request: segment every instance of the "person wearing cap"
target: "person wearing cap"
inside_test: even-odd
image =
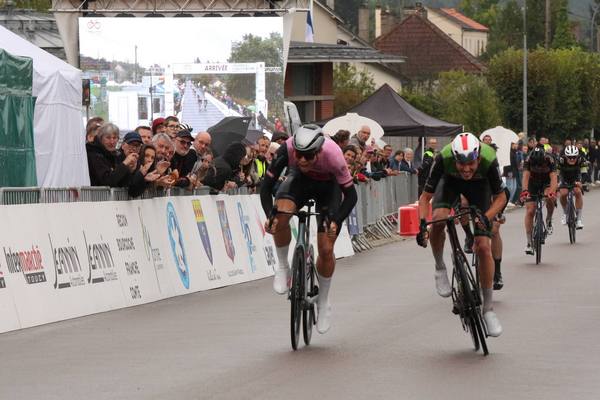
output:
[[[122,163],[126,158],[126,157],[133,153],[138,154],[142,146],[143,142],[140,134],[134,131],[130,131],[124,136],[123,141],[120,148],[116,153],[117,161]]]
[[[164,124],[165,120],[165,118],[160,117],[155,119],[154,119],[151,126],[152,134],[153,136],[159,133],[166,133],[166,128]]]
[[[191,133],[190,129],[182,129],[177,132],[174,142],[175,146],[175,153],[171,160],[171,169],[179,172],[179,177],[174,186],[183,187],[188,187],[193,183],[188,176],[192,171],[198,157],[194,151],[190,151],[191,146],[194,139]]]

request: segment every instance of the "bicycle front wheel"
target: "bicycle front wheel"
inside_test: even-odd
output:
[[[536,212],[536,215],[534,223],[533,242],[534,240],[534,250],[536,258],[536,264],[540,264],[541,260],[542,248],[542,243],[544,232],[543,223],[542,219],[541,212]]]
[[[305,281],[306,293],[306,298],[313,298],[317,296],[318,292],[318,288],[315,283],[314,261],[314,252],[311,245],[306,265]],[[305,345],[309,345],[311,340],[313,326],[316,322],[315,313],[315,305],[307,302],[302,312],[303,328],[303,337]]]
[[[572,198],[570,198],[568,207],[569,209],[567,216],[568,214],[568,226],[570,243],[575,245],[576,241],[576,222],[575,207],[573,206],[573,202]]]
[[[291,342],[293,350],[297,350],[298,346],[302,313],[302,303],[304,295],[305,269],[305,258],[303,248],[297,247],[294,253],[292,268],[292,278],[290,294],[291,311],[290,314],[290,328]]]

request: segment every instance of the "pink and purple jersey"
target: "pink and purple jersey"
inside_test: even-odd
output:
[[[348,187],[353,184],[353,180],[348,169],[344,156],[340,148],[335,142],[327,137],[312,167],[308,172],[302,171],[303,174],[312,179],[319,181],[326,181],[335,180],[342,187]],[[293,137],[290,137],[286,142],[288,157],[288,167],[298,169],[293,143]]]

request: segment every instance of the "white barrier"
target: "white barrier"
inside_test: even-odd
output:
[[[0,217],[4,223],[0,238],[3,253],[0,258],[0,332],[8,331],[151,302],[171,297],[268,277],[278,261],[272,238],[263,229],[265,218],[258,195],[187,196],[116,202],[38,204],[0,206]],[[343,229],[336,246],[336,256],[341,257],[354,255],[347,229]]]

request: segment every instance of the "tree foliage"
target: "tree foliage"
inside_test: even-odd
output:
[[[557,140],[570,136],[576,136],[598,125],[600,114],[600,55],[586,52],[578,48],[547,50],[539,48],[529,54],[528,73],[528,125],[530,133],[539,135],[544,134]],[[492,59],[488,72],[488,80],[499,96],[502,116],[510,127],[520,129],[522,122],[522,90],[523,54],[521,50],[510,49],[500,54]]]
[[[264,61],[266,67],[281,67],[283,71],[283,42],[281,34],[274,32],[267,39],[250,34],[244,35],[243,40],[232,45],[231,55],[228,62],[233,63],[256,62],[260,62]],[[241,99],[248,100],[253,100],[255,97],[255,77],[250,75],[229,75],[227,78],[227,87],[229,94]],[[272,74],[267,74],[266,81],[266,97],[272,101],[283,102],[283,80],[279,75],[275,80]]]
[[[335,98],[334,107],[334,111],[336,115],[344,112],[361,102],[372,94],[375,90],[375,83],[371,73],[364,69],[358,69],[354,64],[342,63],[335,66],[333,71],[334,81],[334,92]]]
[[[461,0],[459,4],[460,10],[467,16],[484,25],[491,27],[496,21],[499,8],[499,0]]]

